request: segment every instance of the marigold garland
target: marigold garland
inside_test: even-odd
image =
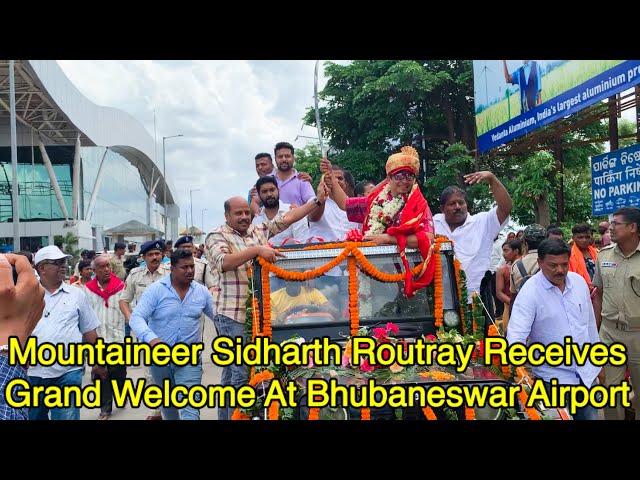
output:
[[[431,407],[425,407],[421,409],[424,415],[427,420],[437,420],[437,418]]]
[[[371,413],[370,408],[363,407],[362,409],[361,407],[361,420],[363,421],[367,421],[371,420]]]
[[[434,285],[434,307],[435,327],[438,328],[443,325],[444,312],[443,307],[443,298],[442,275],[442,268],[441,259],[439,253],[439,244],[436,244],[436,250],[433,259],[435,262]]]
[[[269,270],[266,268],[262,268],[261,271],[262,298],[263,304],[263,317],[262,334],[270,339],[272,335],[271,322],[271,307],[270,302],[271,300],[270,289]]]
[[[320,409],[316,407],[312,408],[310,408],[309,411],[308,420],[312,421],[317,420],[319,420],[319,413]]]
[[[404,273],[388,274],[377,269],[358,248],[364,246],[375,246],[372,242],[344,242],[311,246],[302,248],[302,250],[332,249],[343,248],[343,250],[337,257],[326,264],[315,269],[302,272],[287,271],[260,257],[257,258],[261,266],[261,281],[262,289],[263,317],[262,332],[258,327],[255,331],[255,335],[262,335],[271,338],[272,332],[269,272],[287,281],[306,281],[323,275],[347,259],[350,269],[352,269],[357,265],[366,274],[379,281],[390,283],[404,281]],[[444,237],[440,237],[435,240],[434,247],[434,255],[437,259],[434,280],[436,284],[436,326],[442,325],[443,314],[442,291],[442,269],[439,256],[439,248],[441,243],[449,241]],[[353,327],[359,323],[357,276],[350,270],[349,281],[349,305],[351,329],[351,335],[357,334],[358,327]],[[412,274],[417,276],[422,270],[424,264],[420,263],[412,269]],[[356,279],[354,284],[352,279]]]
[[[348,260],[349,282],[348,286],[349,302],[350,330],[350,335],[355,337],[358,333],[359,327],[359,306],[358,287],[357,266],[355,257],[350,256]]]
[[[461,273],[461,265],[460,261],[456,258],[454,258],[454,269],[459,302],[460,308],[459,312],[460,314],[460,320],[461,332],[464,336],[466,330],[465,325],[465,307],[467,299],[462,297],[462,281],[460,271]]]
[[[248,415],[243,412],[238,408],[236,408],[233,413],[231,419],[232,420],[249,420],[250,418]]]
[[[525,389],[525,385],[530,378],[527,372],[524,367],[521,366],[516,368],[516,375],[515,379],[521,385],[521,389],[518,395],[524,409],[528,417],[532,420],[540,420],[541,418],[537,410],[531,407],[527,407],[528,395]]]
[[[258,373],[254,374],[250,380],[249,383],[250,386],[254,387],[263,382],[265,382],[273,379],[274,375],[271,371],[267,370],[263,370]]]
[[[351,253],[356,259],[361,270],[369,276],[381,282],[390,283],[400,282],[404,280],[404,273],[391,274],[381,271],[374,266],[359,249],[354,249]],[[412,269],[412,275],[418,275],[422,270],[422,262]]]
[[[279,401],[277,400],[273,400],[275,401],[272,401],[268,409],[268,420],[279,420]]]
[[[465,407],[465,420],[474,420],[476,419],[475,414],[475,409],[470,407]]]

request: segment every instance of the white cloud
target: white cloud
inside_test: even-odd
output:
[[[316,136],[315,129],[307,127],[301,130],[303,116],[307,107],[313,106],[313,83],[314,61],[101,61],[58,61],[61,67],[79,90],[94,103],[124,110],[141,122],[153,136],[154,129],[154,108],[157,115],[157,138],[182,133],[184,137],[166,141],[167,173],[175,186],[174,196],[182,211],[180,225],[184,224],[184,212],[189,209],[189,189],[201,188],[193,194],[194,223],[199,226],[201,222],[201,210],[207,208],[205,227],[207,231],[224,222],[223,201],[230,196],[245,195],[256,177],[253,159],[255,154],[262,151],[271,151],[277,141],[288,141],[299,147],[306,146],[308,139],[294,140],[298,134]],[[320,89],[326,81],[321,75]],[[161,144],[157,152],[161,157]]]

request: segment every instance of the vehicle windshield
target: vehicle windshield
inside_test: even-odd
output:
[[[346,259],[320,277],[303,281],[289,281],[269,274],[271,322],[274,328],[285,326],[309,324],[349,324],[349,272]],[[408,299],[403,296],[403,281],[389,283],[378,281],[365,274],[358,267],[357,272],[357,286],[360,322],[373,324],[381,322],[423,319],[432,315],[433,295],[433,286],[419,290],[413,298]],[[326,264],[340,254],[339,250],[318,250],[286,252],[288,258],[278,260],[277,266],[291,272],[302,272],[315,269]],[[399,274],[403,271],[398,254],[393,247],[373,247],[363,249],[367,259],[375,268],[387,274]],[[421,259],[417,251],[407,255],[410,264],[415,265]]]

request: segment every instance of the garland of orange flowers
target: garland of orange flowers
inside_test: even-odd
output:
[[[437,245],[433,261],[435,262],[434,285],[434,307],[435,327],[437,328],[443,325],[444,312],[443,307],[443,297],[442,274],[442,266],[439,251],[439,244],[435,244]]]
[[[369,276],[381,282],[390,283],[399,282],[404,280],[404,273],[391,274],[381,271],[374,266],[358,248],[352,250],[352,254],[356,259],[361,270]],[[416,275],[422,271],[422,263],[420,263],[411,270],[412,275]]]
[[[279,401],[277,400],[273,400],[270,405],[268,409],[268,419],[271,420],[279,420]]]
[[[271,320],[270,289],[269,270],[266,268],[262,268],[261,271],[262,300],[263,300],[263,317],[262,334],[270,339],[272,335]]]
[[[358,333],[359,327],[359,308],[358,287],[357,266],[355,257],[350,256],[348,260],[349,280],[348,279],[349,295],[349,305],[350,327],[350,335],[355,337]]]
[[[464,336],[465,332],[465,318],[464,307],[466,303],[467,299],[462,299],[462,285],[460,272],[461,270],[461,265],[460,261],[456,258],[454,258],[454,269],[459,302],[460,306],[460,318],[461,332]]]
[[[528,395],[524,387],[525,379],[530,378],[527,373],[524,367],[516,367],[516,379],[521,385],[520,391],[518,395],[528,417],[532,420],[542,420],[537,410],[531,407],[527,407]]]
[[[366,421],[371,420],[371,413],[370,408],[363,407],[362,409],[361,407],[361,419],[362,421]]]
[[[465,419],[468,420],[474,420],[476,419],[475,415],[475,411],[473,408],[469,407],[465,407]]]
[[[269,276],[270,272],[287,281],[306,281],[323,275],[347,259],[349,268],[349,294],[350,330],[352,335],[356,335],[359,327],[358,294],[357,276],[354,270],[356,265],[366,274],[379,281],[390,283],[404,281],[404,273],[390,274],[381,271],[372,264],[359,249],[360,246],[373,246],[373,243],[351,242],[345,242],[305,247],[301,250],[309,250],[339,248],[344,249],[337,257],[326,264],[315,269],[302,272],[288,271],[258,256],[258,261],[262,267],[261,272],[262,297],[263,301],[263,318],[262,331],[254,329],[256,335],[263,335],[271,338],[272,332],[270,296]],[[434,255],[436,259],[434,280],[435,282],[436,326],[441,326],[443,318],[442,283],[442,268],[439,256],[440,244],[447,241],[446,237],[440,237],[435,240],[434,247]],[[416,275],[423,270],[423,262],[412,268],[412,274]]]
[[[319,413],[320,409],[316,407],[312,408],[310,408],[309,411],[308,420],[312,421],[315,420],[319,420]]]
[[[231,419],[232,420],[249,420],[250,418],[248,415],[243,412],[238,408],[236,408],[233,413]]]
[[[253,375],[249,382],[250,386],[254,387],[259,384],[270,380],[274,378],[274,374],[271,371],[267,370],[263,370],[258,373]]]
[[[427,420],[437,420],[437,418],[431,407],[426,407],[422,408],[422,411],[424,415]]]

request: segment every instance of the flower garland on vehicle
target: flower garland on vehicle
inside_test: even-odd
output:
[[[443,325],[444,312],[443,301],[442,271],[441,259],[439,253],[439,244],[436,242],[436,253],[433,260],[435,262],[434,285],[434,309],[435,327],[438,328]]]
[[[382,190],[371,204],[368,224],[365,230],[370,235],[382,234],[386,232],[387,228],[393,224],[393,222],[406,203],[409,194],[405,194],[394,196],[391,192],[390,186],[388,183]]]
[[[358,286],[357,267],[356,260],[352,255],[348,259],[349,281],[348,279],[349,297],[350,334],[352,336],[357,335],[359,327],[359,307]]]
[[[381,271],[368,261],[365,256],[358,247],[372,245],[358,242],[329,243],[321,246],[306,247],[302,250],[313,249],[322,249],[343,248],[342,252],[333,260],[315,269],[302,272],[288,271],[260,257],[257,258],[261,266],[261,278],[262,292],[270,292],[269,277],[270,272],[287,281],[304,281],[319,277],[348,259],[350,269],[354,268],[356,264],[365,274],[379,281],[390,283],[404,281],[404,273],[390,274]],[[435,314],[437,327],[442,325],[443,316],[442,285],[442,267],[439,255],[441,243],[449,241],[444,237],[439,237],[434,241],[435,272],[434,276],[435,288]],[[349,304],[351,327],[351,332],[357,331],[359,323],[357,288],[357,276],[350,270],[349,281]],[[263,322],[262,331],[257,333],[271,338],[272,331],[270,295],[263,295]],[[422,262],[412,269],[412,274],[417,275],[424,267]]]
[[[424,415],[427,420],[437,420],[437,418],[431,407],[425,407],[421,409]]]

